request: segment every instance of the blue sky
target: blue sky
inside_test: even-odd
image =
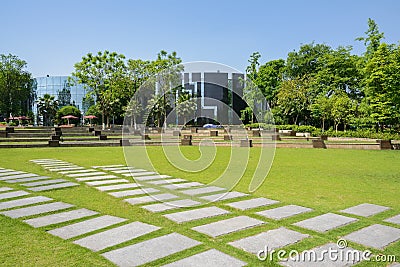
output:
[[[300,45],[314,41],[318,43],[325,43],[334,47],[341,45],[352,45],[356,54],[362,53],[364,48],[360,42],[353,41],[356,37],[363,36],[367,28],[367,18],[373,18],[385,34],[385,42],[398,43],[400,39],[400,1],[394,0],[371,1],[365,0],[336,0],[258,1],[211,0],[191,1],[175,0],[111,1],[91,0],[47,1],[37,0],[33,1],[5,0],[0,3],[1,13],[0,20],[1,26],[0,53],[13,53],[28,62],[28,70],[35,76],[56,75],[69,75],[73,70],[73,65],[89,52],[104,50],[116,51],[130,58],[154,59],[159,50],[176,51],[183,61],[213,61],[229,65],[243,71],[252,52],[258,51],[262,54],[261,63],[274,59],[286,58],[288,52],[298,49]]]

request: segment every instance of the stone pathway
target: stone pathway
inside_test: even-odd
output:
[[[358,223],[359,219],[351,216],[370,217],[388,211],[389,207],[366,203],[338,211],[334,211],[316,216],[310,214],[306,219],[282,226],[277,225],[287,219],[295,219],[297,215],[310,213],[313,209],[296,205],[274,206],[279,205],[280,201],[260,197],[256,197],[236,191],[228,192],[223,188],[204,184],[123,165],[93,166],[87,169],[70,163],[57,160],[47,160],[39,162],[48,168],[57,169],[59,173],[68,176],[133,205],[137,205],[146,210],[157,214],[150,216],[161,216],[181,225],[193,222],[201,223],[191,229],[210,238],[224,237],[236,232],[243,232],[244,238],[227,242],[227,244],[254,256],[261,250],[281,249],[299,242],[307,242],[312,236],[303,232],[305,229],[313,231],[319,236],[336,229],[341,229]],[[118,266],[135,266],[152,262],[200,245],[199,241],[177,233],[172,233],[136,242],[136,238],[158,230],[160,226],[149,225],[143,222],[129,222],[125,219],[111,216],[98,214],[96,218],[89,219],[51,230],[48,232],[64,239],[74,238],[96,231],[100,231],[72,242],[98,252]],[[357,243],[368,248],[383,249],[400,240],[400,214],[383,220],[395,227],[377,224],[368,226],[343,236],[344,239]],[[225,266],[244,266],[246,263],[218,250],[208,249],[178,260],[164,266],[202,266],[206,265]],[[333,262],[328,259],[318,262],[287,259],[278,264],[285,266],[350,266],[360,261],[337,261]],[[318,256],[327,248],[337,248],[335,239],[330,242],[312,249]],[[194,207],[201,204],[207,204],[211,202],[225,201],[217,206]],[[105,253],[101,251],[119,244],[118,249],[112,249]],[[62,215],[49,218],[53,220],[61,220]],[[273,228],[266,231],[263,226],[267,224]],[[246,234],[250,227],[255,234],[250,235]],[[66,168],[78,168],[73,170],[59,170]],[[345,248],[343,252],[351,251],[351,248]],[[154,193],[146,196],[146,191]],[[210,224],[208,218],[214,218]],[[134,178],[135,182],[130,181],[130,177]],[[47,221],[45,218],[37,221]],[[124,245],[128,240],[130,245]],[[70,211],[62,211],[66,214]],[[12,174],[21,175],[26,173]]]

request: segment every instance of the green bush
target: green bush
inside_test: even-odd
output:
[[[62,117],[68,115],[72,115],[76,117],[78,117],[78,119],[69,119],[70,123],[74,124],[78,124],[80,120],[81,114],[80,110],[74,106],[65,106],[63,107],[57,111],[56,115],[56,119],[58,123],[65,124],[67,124],[67,119],[62,119]]]

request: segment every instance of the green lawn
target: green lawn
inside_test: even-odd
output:
[[[233,212],[225,218],[245,214],[265,221],[269,223],[246,231],[232,234],[215,239],[209,238],[190,229],[195,226],[209,222],[216,221],[221,218],[211,218],[179,225],[168,220],[160,215],[147,212],[137,206],[133,206],[83,184],[75,188],[42,192],[37,195],[43,195],[103,213],[122,217],[135,221],[141,221],[163,227],[162,229],[140,238],[123,244],[135,243],[139,240],[172,232],[177,232],[200,241],[202,245],[155,263],[161,265],[210,248],[215,248],[245,261],[251,266],[274,266],[274,263],[259,262],[256,257],[225,244],[240,238],[282,226],[308,234],[313,237],[287,248],[303,250],[330,242],[335,242],[339,237],[374,223],[387,224],[381,221],[386,218],[400,213],[400,173],[399,169],[400,151],[385,151],[297,149],[277,149],[271,171],[261,187],[253,195],[279,200],[279,207],[288,204],[295,204],[313,208],[313,212],[276,222],[253,214],[257,211],[267,209],[263,208],[240,212],[219,203],[215,205]],[[0,266],[113,266],[98,254],[45,233],[45,231],[57,227],[51,226],[35,229],[17,220],[0,216]],[[32,158],[57,158],[87,167],[94,165],[126,164],[121,147],[99,148],[60,148],[0,149],[0,167],[21,170],[56,177],[62,176],[48,171],[38,165],[28,162]],[[370,218],[358,218],[359,222],[322,234],[305,230],[290,224],[298,221],[328,212],[337,212],[342,209],[365,202],[388,206],[392,209]],[[192,173],[176,170],[162,155],[162,147],[150,147],[148,151],[155,166],[160,173],[205,183],[210,182],[224,170],[230,151],[228,147],[218,147],[216,159],[209,168],[199,173]],[[248,185],[256,166],[259,152],[259,148],[252,148],[248,168],[235,190],[247,192]],[[400,241],[382,251],[371,250],[375,253],[394,254],[400,259]],[[196,159],[201,155],[195,147],[183,147],[184,154],[191,159]],[[386,266],[385,264],[369,263],[365,262],[359,266]],[[360,245],[349,243],[353,248],[366,249]],[[0,181],[0,186],[11,186],[6,183]],[[17,185],[11,185],[15,188],[24,188]]]

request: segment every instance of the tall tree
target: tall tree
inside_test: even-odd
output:
[[[305,77],[301,78],[297,78],[283,81],[281,85],[280,89],[278,93],[278,105],[280,105],[283,111],[284,115],[288,117],[291,123],[296,124],[307,121],[307,111],[310,104],[310,100],[308,96],[309,92],[309,78]]]
[[[385,125],[397,123],[400,116],[400,98],[399,94],[400,82],[400,46],[395,47],[382,43],[367,62],[364,70],[365,76],[365,89],[366,97],[371,109],[371,116],[375,121],[376,125],[382,130]]]
[[[3,116],[7,117],[12,114],[13,116],[18,115],[26,115],[31,109],[31,105],[33,102],[35,93],[33,80],[30,73],[25,70],[27,63],[23,60],[19,59],[17,56],[9,54],[7,55],[1,54],[0,57],[0,112]]]
[[[43,116],[43,125],[46,126],[51,126],[52,123],[55,117],[58,107],[58,102],[59,101],[55,100],[55,97],[50,95],[51,94],[45,94],[44,96],[39,98],[37,102],[38,112],[39,115]]]
[[[311,43],[300,46],[299,51],[289,52],[286,62],[285,79],[297,78],[301,78],[305,76],[312,77],[316,74],[318,69],[321,64],[321,59],[325,54],[330,53],[331,49],[328,45],[322,44],[317,44]]]
[[[84,84],[88,88],[89,95],[93,95],[96,99],[96,103],[101,111],[102,117],[103,129],[105,126],[105,117],[110,115],[109,109],[111,104],[115,99],[109,95],[116,95],[109,92],[111,91],[115,91],[118,87],[122,85],[121,81],[126,73],[126,68],[124,60],[126,56],[113,52],[106,51],[102,52],[99,52],[95,55],[90,53],[83,57],[81,62],[75,64],[75,70],[72,74],[78,83]]]
[[[178,115],[183,117],[183,122],[185,126],[187,121],[187,120],[191,115],[193,116],[195,111],[197,110],[197,105],[196,101],[192,98],[190,94],[186,92],[181,92],[179,95],[176,107],[176,112],[177,110]]]
[[[377,24],[373,19],[369,18],[368,21],[368,30],[365,32],[366,36],[364,37],[360,37],[356,38],[356,40],[361,41],[363,41],[365,46],[366,46],[366,50],[365,54],[367,61],[377,50],[381,43],[381,41],[384,37],[384,33],[380,32]]]
[[[277,99],[276,95],[281,84],[282,80],[283,73],[285,66],[285,62],[282,58],[277,60],[273,60],[266,63],[260,66],[256,77],[255,82],[257,86],[261,91],[265,97],[267,101],[271,109],[276,105]]]

